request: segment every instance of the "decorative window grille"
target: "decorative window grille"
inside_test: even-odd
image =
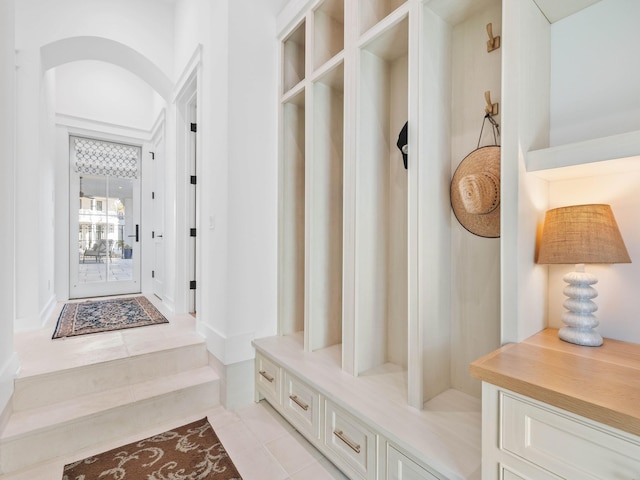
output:
[[[119,178],[137,178],[138,174],[138,160],[140,152],[140,148],[134,146],[78,137],[74,137],[73,142],[75,153],[75,171],[79,173],[111,176]]]

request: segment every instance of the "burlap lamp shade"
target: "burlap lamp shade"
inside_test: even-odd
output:
[[[563,292],[568,298],[563,305],[567,310],[562,316],[562,321],[566,325],[559,330],[559,338],[567,342],[585,346],[599,346],[603,344],[603,337],[594,329],[600,324],[594,314],[598,307],[592,299],[597,297],[597,291],[591,286],[597,283],[596,276],[584,270],[584,264],[630,263],[631,261],[610,205],[600,204],[588,204],[556,208],[546,212],[542,236],[540,242],[537,262],[543,264],[576,264],[576,271],[567,274],[562,278],[568,285]]]

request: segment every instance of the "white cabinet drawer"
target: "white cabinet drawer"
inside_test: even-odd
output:
[[[282,376],[280,367],[263,356],[258,352],[256,352],[256,369],[255,373],[256,377],[256,389],[268,400],[278,405],[281,405],[281,380]]]
[[[501,425],[502,449],[557,475],[562,478],[579,480],[592,479],[601,479],[632,480],[640,478],[640,439],[634,436],[596,425],[581,417],[549,408],[540,403],[521,399],[502,392],[501,397]]]
[[[319,395],[316,391],[300,380],[285,370],[284,377],[284,387],[283,408],[287,417],[299,430],[303,430],[315,438],[320,438],[320,429],[319,412],[320,408]]]
[[[324,445],[332,452],[354,473],[365,479],[374,479],[376,474],[376,467],[377,435],[369,429],[361,422],[338,407],[328,399],[325,403],[324,432]]]
[[[386,480],[437,480],[437,477],[436,477],[391,445],[387,443],[387,467]]]

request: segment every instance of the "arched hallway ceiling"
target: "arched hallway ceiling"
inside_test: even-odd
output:
[[[99,60],[117,65],[133,73],[149,84],[156,92],[166,100],[170,98],[173,86],[171,80],[152,62],[146,57],[135,50],[121,43],[103,37],[87,36],[78,36],[59,40],[48,44],[41,47],[41,57],[43,72],[66,63],[82,60]]]

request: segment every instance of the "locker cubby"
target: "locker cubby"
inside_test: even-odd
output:
[[[279,277],[280,285],[279,292],[280,328],[282,333],[288,335],[304,330],[305,251],[305,172],[306,168],[305,155],[305,93],[304,89],[281,105],[282,125],[280,171],[280,212]]]
[[[344,0],[324,0],[317,9],[313,12],[314,24],[314,68],[317,69],[344,49]]]
[[[362,35],[375,25],[380,22],[392,12],[402,5],[406,3],[406,0],[360,0],[359,5],[360,35]]]
[[[312,137],[309,179],[310,188],[308,216],[309,231],[308,254],[309,262],[307,299],[309,304],[307,313],[309,338],[308,343],[311,351],[342,343],[342,274],[343,252],[343,171],[344,129],[344,65],[340,64],[313,83]]]
[[[304,21],[282,42],[282,59],[283,95],[297,85],[305,79],[306,37],[306,25]]]
[[[358,339],[355,356],[357,374],[390,363],[407,369],[407,304],[408,260],[407,254],[408,171],[404,169],[401,153],[396,144],[400,131],[408,117],[408,17],[405,18],[383,30],[360,49],[359,91],[357,113],[359,119],[356,152],[356,203],[357,219],[355,248],[357,252],[356,275],[359,281],[356,287],[356,335]]]

